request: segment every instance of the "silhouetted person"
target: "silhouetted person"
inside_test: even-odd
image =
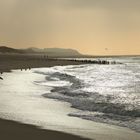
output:
[[[1,78],[0,76],[0,80],[3,80],[2,76]]]

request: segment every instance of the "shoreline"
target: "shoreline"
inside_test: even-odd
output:
[[[94,122],[75,117],[71,117],[67,115],[72,112],[78,111],[77,109],[71,108],[71,105],[67,103],[54,100],[53,99],[43,98],[42,95],[45,92],[49,92],[49,89],[44,86],[38,86],[34,85],[33,81],[40,81],[44,80],[44,75],[36,74],[37,73],[32,73],[32,71],[25,71],[21,72],[20,70],[15,70],[11,72],[13,73],[6,73],[4,74],[5,80],[0,82],[2,84],[2,88],[0,88],[0,105],[1,103],[0,112],[0,118],[16,121],[27,124],[32,124],[42,129],[55,131],[78,136],[95,140],[131,140],[132,138],[135,140],[139,140],[139,138],[140,134],[130,130],[130,129],[125,128],[106,124]],[[5,130],[5,134],[9,134],[6,132]],[[23,88],[25,89],[27,90],[23,90]]]
[[[29,112],[34,110],[35,108],[30,107],[26,105],[26,107],[24,106],[21,106],[21,110],[16,112],[15,106],[18,108],[17,105],[13,100],[17,97],[12,95],[10,97],[10,98],[8,102],[10,102],[11,100],[12,103],[8,105],[9,107],[9,109],[3,110],[3,103],[1,101],[4,99],[0,99],[0,104],[2,107],[0,107],[0,137],[4,139],[5,140],[17,140],[21,139],[22,140],[29,139],[40,140],[38,139],[44,140],[48,139],[53,140],[61,139],[62,140],[89,140],[91,139],[87,138],[84,136],[79,135],[75,133],[72,133],[68,131],[63,131],[63,126],[65,130],[65,125],[64,127],[62,123],[62,127],[60,124],[61,122],[55,125],[55,122],[51,123],[50,124],[48,119],[47,124],[49,125],[44,126],[43,122],[36,120],[36,114],[39,115],[39,113],[36,113],[35,116],[30,115],[25,118],[22,115],[22,110],[24,107],[26,108],[28,107],[30,111]],[[27,80],[28,74],[31,75],[32,72],[30,71],[25,71],[21,72],[20,70],[12,70],[9,74],[9,72],[4,73],[3,75],[5,80],[4,81],[4,82],[10,78],[10,86],[17,78],[11,80],[11,76],[14,72],[17,76],[20,72],[22,74],[23,72],[26,76],[27,73],[27,75],[25,79]],[[49,105],[53,105],[52,109],[55,105],[56,102],[57,101],[47,100],[51,103],[46,104]],[[37,93],[34,97],[36,101],[36,96],[38,98],[42,92],[41,88],[36,88],[39,90],[41,90],[39,94],[37,96]],[[58,106],[58,109],[63,109],[61,107],[63,103],[59,103],[55,106]],[[39,75],[40,76],[35,76],[36,78],[34,79],[43,79],[44,75],[43,77]],[[51,117],[54,117],[58,115],[53,113],[49,115],[52,115],[54,115]],[[47,99],[44,98],[42,99],[43,103],[45,101],[46,103]],[[24,104],[24,101],[21,103],[19,100],[18,104]],[[49,111],[53,111],[51,110],[50,110],[46,113],[48,116]],[[28,115],[28,108],[26,113],[25,111],[25,115],[27,113]],[[13,86],[18,88],[14,83]],[[4,91],[0,89],[0,93]],[[3,98],[2,94],[1,93],[0,97]],[[4,88],[1,88],[6,90],[5,86]],[[28,96],[32,96],[32,92],[31,94]],[[4,106],[8,104],[4,102],[5,105]],[[65,112],[65,106],[63,114]],[[29,76],[29,79],[32,77]],[[14,106],[13,102],[15,103],[15,105]],[[30,83],[31,82],[30,79],[29,82]],[[19,91],[15,89],[15,91]],[[17,115],[14,114],[17,113]],[[39,74],[34,74],[37,75]],[[33,116],[33,120],[32,118]]]
[[[0,137],[6,140],[10,140],[12,139],[16,140],[23,139],[32,139],[36,140],[41,139],[41,140],[46,139],[57,140],[55,139],[70,140],[87,140],[89,139],[82,138],[79,136],[74,135],[61,132],[57,131],[50,130],[38,128],[36,126],[19,123],[15,121],[2,119],[0,117]],[[21,70],[25,69],[25,70],[33,68],[50,67],[59,65],[63,66],[64,65],[76,65],[83,64],[83,62],[75,62],[60,60],[46,60],[41,56],[43,55],[24,55],[26,56],[18,55],[0,55],[0,78],[1,78],[0,80],[4,80],[3,77],[3,73],[8,72],[12,73],[12,70]]]
[[[65,59],[58,58],[58,59],[54,57],[55,58],[47,58],[43,56],[45,55],[29,55],[9,54],[0,54],[0,73],[2,74],[4,72],[10,72],[12,70],[21,69],[21,70],[25,69],[25,70],[33,68],[50,67],[54,66],[58,66],[75,65],[92,64],[101,64],[105,65],[114,64],[122,64],[120,63],[114,62],[110,62],[106,60],[87,60]]]
[[[57,59],[52,59],[54,58],[46,59],[42,57],[44,56],[40,55],[24,55],[26,56],[22,55],[0,55],[0,73],[7,72],[11,72],[11,70],[21,69],[21,70],[25,69],[25,70],[33,68],[50,67],[54,66],[58,66],[73,65],[88,64],[90,63],[79,61],[72,61]]]

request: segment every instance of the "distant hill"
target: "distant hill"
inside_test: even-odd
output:
[[[22,53],[22,51],[17,49],[15,49],[8,47],[4,46],[0,46],[0,53]]]
[[[43,52],[46,52],[51,55],[56,56],[81,56],[81,55],[77,50],[71,49],[55,48],[47,48],[43,50],[45,51]]]
[[[36,47],[31,47],[23,50],[26,52],[30,52],[39,53],[43,53],[44,51],[44,49],[34,48]]]
[[[71,57],[82,56],[82,54],[80,54],[77,50],[71,49],[55,48],[47,48],[41,49],[33,47],[25,49],[16,49],[4,46],[0,46],[0,53],[20,53],[29,54],[27,53],[33,54],[31,53],[36,54],[45,54],[49,56],[53,56],[54,58],[54,56],[61,57]]]

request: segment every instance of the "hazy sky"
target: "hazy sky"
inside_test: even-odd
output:
[[[6,45],[12,47],[20,48],[33,47],[38,47],[43,48],[52,47],[73,48],[78,50],[83,53],[96,55],[119,54],[140,54],[140,0],[0,0],[0,45]]]

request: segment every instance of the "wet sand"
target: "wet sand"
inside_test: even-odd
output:
[[[22,124],[17,122],[6,120],[0,119],[0,139],[7,140],[60,140],[58,139],[63,140],[89,140],[87,139],[81,138],[77,136],[72,135],[60,132],[42,129],[37,128],[37,127],[32,125]]]

